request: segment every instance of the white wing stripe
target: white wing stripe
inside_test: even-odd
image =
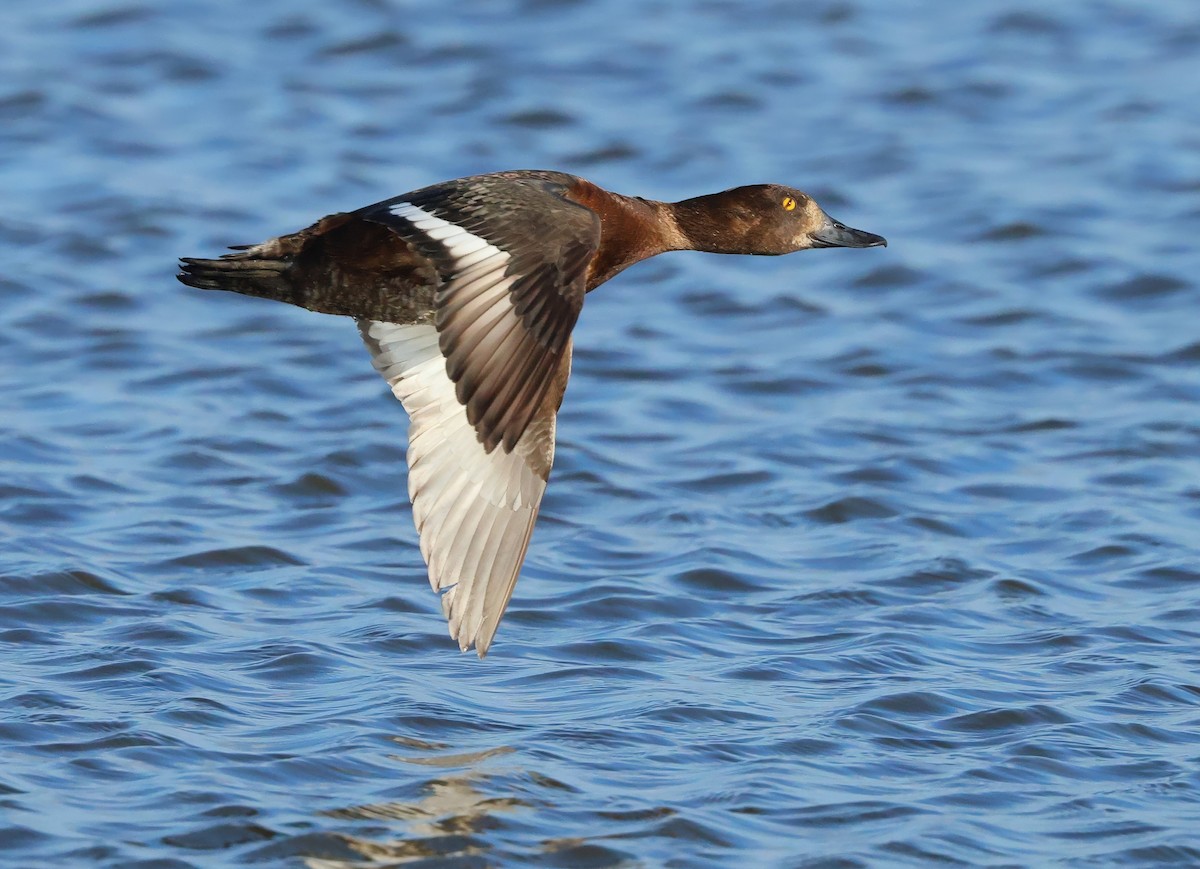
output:
[[[454,245],[448,247],[450,254],[458,259],[481,250],[490,250],[502,255],[507,259],[509,255],[501,251],[481,238],[465,232],[466,240],[457,241]]]
[[[457,261],[460,275],[465,273],[467,269],[479,263],[485,262],[490,260],[494,257],[500,257],[500,259],[498,267],[502,267],[508,261],[508,255],[501,252],[493,252],[490,245],[476,251],[458,256]],[[455,250],[453,248],[450,253],[455,254]]]
[[[438,217],[411,203],[401,202],[390,207],[391,213],[409,222],[412,226],[443,245],[455,260],[454,272],[458,270],[458,262],[467,255],[490,249],[492,255],[501,255],[506,263],[510,256],[485,240],[448,221]]]
[[[449,247],[455,246],[453,240],[460,236],[466,235],[466,231],[455,225],[447,223],[425,227],[419,223],[415,225],[424,230],[429,237],[447,243],[446,246]]]

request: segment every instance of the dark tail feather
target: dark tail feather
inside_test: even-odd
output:
[[[200,289],[232,291],[247,295],[268,298],[295,304],[295,291],[287,275],[290,263],[284,260],[255,258],[244,254],[234,254],[220,259],[182,258],[177,278],[186,285]]]

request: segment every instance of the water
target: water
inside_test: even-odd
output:
[[[1196,111],[1200,26],[1193,2],[717,2],[284,3],[15,1],[0,9],[0,488],[0,863],[16,866],[929,866],[1152,866],[1200,864],[1200,253],[1200,125]],[[590,297],[580,324],[555,473],[516,598],[486,662],[455,651],[424,577],[404,496],[404,415],[373,371],[351,323],[248,298],[186,290],[171,277],[177,255],[208,255],[443,178],[516,166],[568,169],[626,194],[673,198],[772,180],[809,189],[839,220],[889,237],[888,250],[820,251],[766,260],[675,253],[632,269]]]

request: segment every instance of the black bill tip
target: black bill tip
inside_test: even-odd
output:
[[[810,233],[814,247],[847,247],[852,248],[887,247],[887,240],[879,235],[845,226],[837,221],[830,219],[825,225]]]

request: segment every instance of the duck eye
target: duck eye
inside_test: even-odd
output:
[[[789,211],[795,210],[797,203],[793,197],[789,196],[784,196],[781,203],[784,210]]]

